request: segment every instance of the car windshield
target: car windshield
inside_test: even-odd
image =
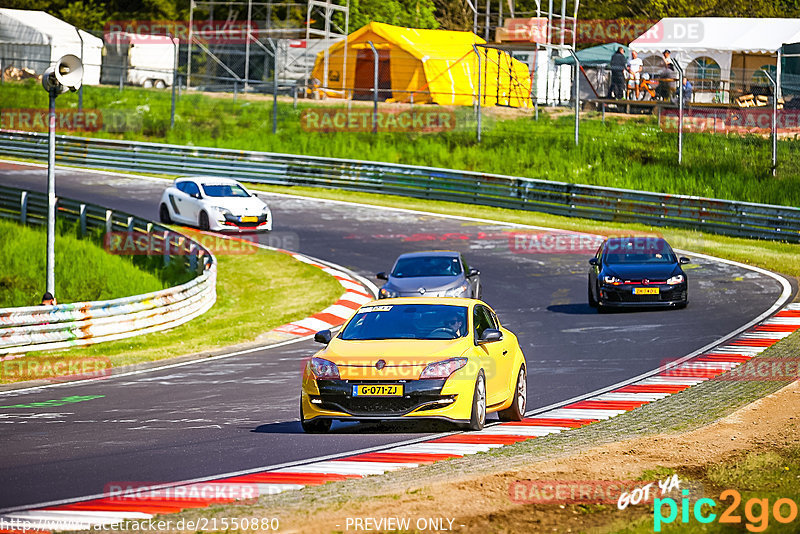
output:
[[[455,276],[462,273],[461,264],[458,257],[446,256],[422,256],[418,257],[399,258],[390,276],[400,278],[407,278],[437,276]]]
[[[231,184],[203,184],[203,189],[206,196],[211,197],[248,197],[250,196],[246,190],[241,186],[237,184],[229,185]]]
[[[464,337],[467,332],[467,308],[462,306],[440,305],[403,304],[399,305],[375,305],[361,308],[341,332],[339,337],[344,340],[415,339],[422,340],[446,340]]]
[[[604,250],[604,259],[607,264],[674,263],[677,261],[673,252],[667,243],[663,239],[645,238],[634,238],[630,240],[620,241],[609,241]]]

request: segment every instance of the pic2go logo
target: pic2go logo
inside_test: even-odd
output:
[[[745,503],[744,514],[747,521],[744,525],[749,532],[762,532],[766,530],[769,524],[770,511],[777,523],[788,524],[795,520],[798,514],[797,504],[789,498],[781,498],[775,501],[771,509],[769,499],[763,498],[751,498]],[[681,522],[685,524],[690,523],[690,508],[696,521],[705,524],[713,522],[717,519],[717,515],[711,511],[718,504],[711,498],[700,498],[691,506],[687,497],[689,490],[683,490],[680,508]],[[656,499],[654,501],[654,532],[662,532],[662,524],[671,524],[678,518],[679,506],[673,498]],[[718,523],[733,524],[742,524],[742,517],[736,513],[742,500],[741,495],[737,490],[728,489],[722,492],[720,496],[721,501],[733,500],[719,517]],[[668,511],[665,516],[665,505]]]

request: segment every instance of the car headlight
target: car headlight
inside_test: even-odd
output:
[[[385,288],[381,288],[379,292],[379,298],[395,298],[399,296],[399,292],[389,289]]]
[[[467,358],[459,357],[432,363],[427,365],[420,375],[420,379],[426,379],[447,378],[459,369],[465,366],[468,362]]]
[[[461,297],[467,292],[468,288],[468,284],[464,284],[458,287],[449,289],[444,292],[444,297]]]
[[[223,207],[215,206],[214,205],[214,209],[217,210],[220,215],[224,217],[227,216],[232,216],[232,212],[228,209]]]
[[[677,285],[683,283],[685,279],[684,275],[680,274],[667,279],[666,283],[669,285]]]
[[[614,285],[618,285],[622,284],[622,280],[616,277],[612,276],[604,276],[603,280],[605,284]]]
[[[339,379],[340,377],[338,368],[336,364],[323,358],[313,357],[310,362],[310,368],[312,372],[317,379]]]

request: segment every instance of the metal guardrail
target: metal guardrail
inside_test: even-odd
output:
[[[58,136],[56,156],[58,163],[121,171],[163,174],[188,174],[224,176],[251,182],[280,185],[298,185],[390,194],[544,212],[559,215],[607,221],[681,227],[734,236],[800,242],[800,209],[796,208],[688,196],[664,194],[428,167],[250,151]],[[0,131],[0,153],[15,157],[42,160],[46,158],[47,134]]]
[[[82,236],[96,229],[110,236],[112,232],[120,232],[122,236],[140,240],[145,237],[153,250],[163,251],[164,263],[180,261],[188,271],[197,273],[195,278],[181,285],[146,294],[103,301],[69,303],[52,306],[35,306],[0,309],[0,355],[16,354],[38,350],[48,350],[115,340],[167,329],[180,325],[208,311],[216,301],[216,262],[213,254],[199,243],[187,238],[176,239],[177,234],[165,227],[127,214],[68,199],[58,198],[56,218],[77,223]],[[19,221],[24,224],[44,224],[47,219],[47,198],[45,194],[0,186],[0,217]]]

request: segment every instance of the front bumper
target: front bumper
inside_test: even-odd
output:
[[[685,304],[688,298],[687,291],[687,283],[675,285],[644,286],[640,285],[621,285],[617,286],[607,285],[602,285],[600,289],[599,305],[606,307],[667,307]],[[650,288],[657,287],[660,293],[653,295],[637,295],[633,293],[636,288]]]
[[[318,417],[343,420],[382,420],[408,418],[431,418],[462,422],[468,421],[471,415],[472,396],[454,391],[452,387],[446,387],[446,379],[391,381],[403,385],[403,395],[398,397],[358,397],[352,395],[353,387],[360,384],[378,384],[384,382],[373,380],[323,380],[309,381],[302,393],[303,412],[306,419]]]
[[[258,215],[256,221],[248,222],[242,222],[241,217],[237,216],[225,215],[224,218],[214,220],[211,229],[215,231],[226,232],[247,232],[272,231],[272,218],[270,213]]]

